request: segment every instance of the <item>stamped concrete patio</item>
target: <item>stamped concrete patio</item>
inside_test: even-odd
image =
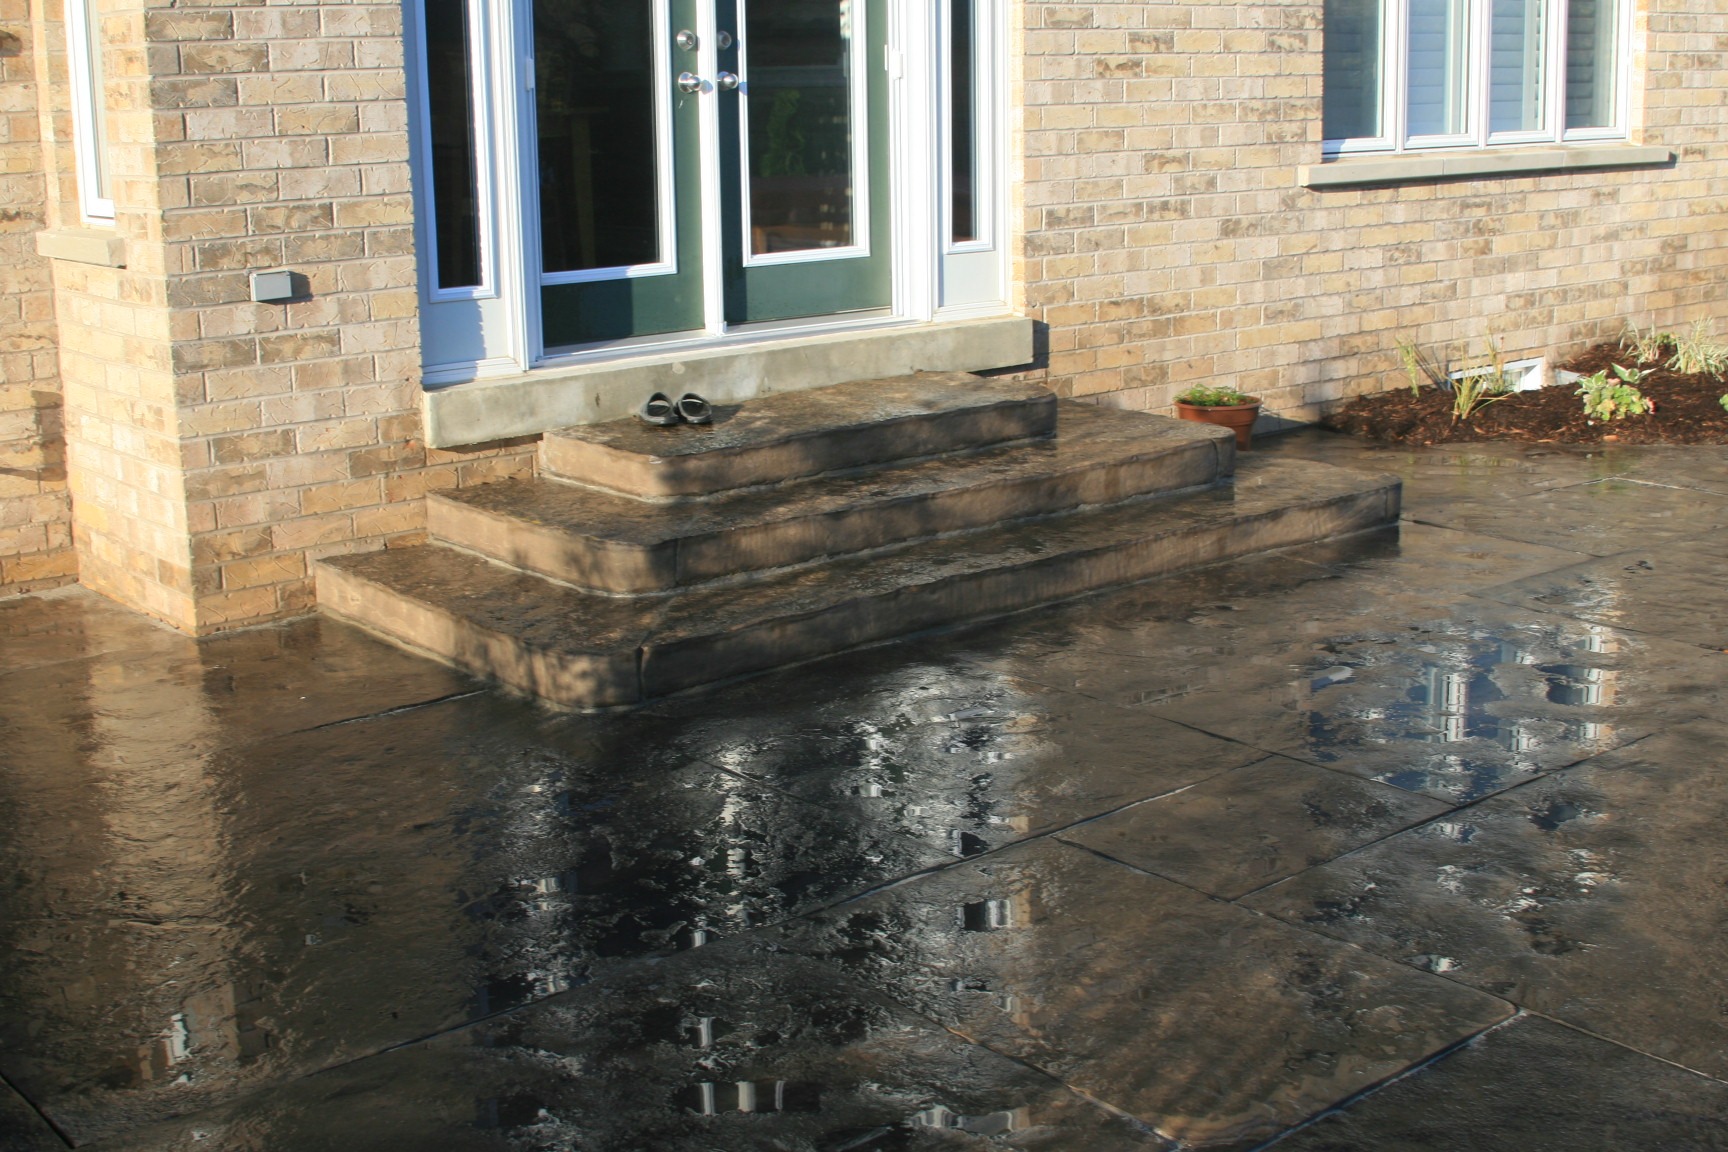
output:
[[[195,643],[78,590],[0,603],[0,1140],[6,1150],[567,1150],[1236,1149],[1521,1152],[1728,1147],[1728,449],[1545,450],[1495,445],[1392,451],[1303,431],[1264,450],[1402,474],[1406,517],[1398,530],[1252,559],[946,635],[914,639],[614,715],[552,714],[331,622],[312,620]]]

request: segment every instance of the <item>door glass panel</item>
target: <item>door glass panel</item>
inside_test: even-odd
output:
[[[653,0],[534,0],[534,55],[543,266],[546,273],[584,271],[656,263],[661,260],[660,180],[655,101]]]
[[[974,25],[974,0],[951,0],[950,88],[951,241],[957,243],[972,241],[978,238],[976,203],[977,171],[975,76],[976,45]]]
[[[1454,135],[1465,131],[1466,119],[1468,3],[1464,0],[1409,0],[1408,129],[1410,136]]]
[[[1543,95],[1547,83],[1544,71],[1547,3],[1543,0],[1495,0],[1492,7],[1490,73],[1490,132],[1538,131],[1543,127]]]
[[[441,290],[482,285],[479,191],[470,16],[468,0],[425,0],[426,71],[433,81],[427,86],[437,281]]]
[[[748,0],[742,42],[748,69],[746,92],[748,191],[751,254],[761,255],[846,246],[854,243],[855,211],[853,146],[852,5],[848,0]]]

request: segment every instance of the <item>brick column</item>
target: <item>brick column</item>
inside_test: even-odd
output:
[[[38,101],[36,42],[27,0],[0,0],[0,596],[62,584],[76,578],[77,562],[71,545],[70,504],[65,478],[61,399],[50,268],[35,250],[33,234],[45,226],[46,208]]]
[[[416,539],[422,535],[424,491],[529,471],[532,445],[510,445],[458,454],[428,452],[420,442],[419,342],[400,8],[394,4],[219,5],[180,8],[158,2],[104,19],[111,73],[108,97],[112,124],[119,109],[117,228],[127,241],[125,269],[61,268],[62,356],[78,402],[70,433],[84,581],[115,597],[199,634],[301,613],[312,608],[310,558]],[[250,272],[292,269],[306,290],[289,304],[250,301]]]

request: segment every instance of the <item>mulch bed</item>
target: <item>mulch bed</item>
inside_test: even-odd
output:
[[[1511,440],[1539,443],[1728,444],[1728,412],[1719,404],[1728,384],[1705,374],[1683,375],[1654,364],[1634,365],[1634,355],[1613,344],[1599,344],[1558,366],[1587,376],[1616,362],[1625,367],[1640,367],[1647,373],[1637,387],[1656,403],[1655,412],[1604,423],[1587,420],[1575,386],[1552,385],[1536,391],[1515,393],[1478,409],[1466,422],[1453,420],[1450,392],[1426,387],[1418,397],[1405,388],[1357,398],[1321,420],[1324,427],[1387,443],[1428,444],[1443,442]]]

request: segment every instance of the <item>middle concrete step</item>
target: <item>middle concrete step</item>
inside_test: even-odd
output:
[[[999,615],[1254,552],[1300,544],[1390,523],[1398,517],[1398,481],[1305,462],[1273,458],[1247,461],[1234,483],[1176,497],[1156,505],[1131,503],[999,527],[966,537],[928,540],[880,555],[844,558],[734,586],[713,586],[654,597],[601,596],[552,583],[449,548],[422,546],[329,558],[316,565],[321,608],[457,665],[559,704],[587,708],[627,705],[712,682],[930,628]]]
[[[1232,472],[1234,441],[1226,430],[1071,402],[1061,403],[1059,437],[859,472],[836,474],[697,500],[658,504],[551,479],[505,482],[432,494],[428,499],[429,530],[434,538],[515,567],[588,589],[627,594],[665,591],[928,537],[1209,485]]]

